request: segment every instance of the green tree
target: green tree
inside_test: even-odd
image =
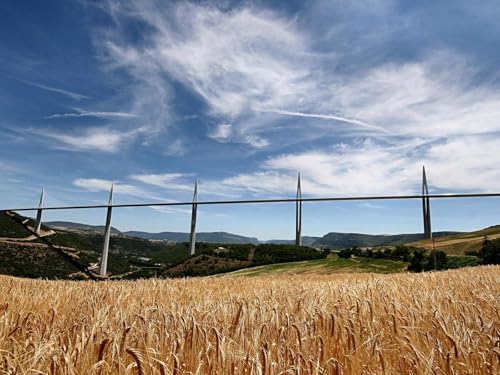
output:
[[[352,258],[351,257],[353,253],[351,249],[347,248],[348,249],[343,249],[338,252],[338,257],[346,259]]]
[[[431,253],[427,256],[427,260],[424,268],[426,271],[433,270],[442,270],[448,268],[446,267],[447,261],[447,255],[444,251],[434,250],[430,252]]]
[[[482,246],[480,253],[481,263],[484,264],[500,264],[500,239],[496,239],[492,240],[485,239]]]
[[[419,249],[415,249],[413,252],[408,269],[409,271],[418,272],[422,272],[424,268],[425,254],[425,250]]]
[[[402,245],[397,245],[395,249],[392,252],[392,256],[395,258],[400,259],[406,262],[410,260],[411,254],[410,248]]]

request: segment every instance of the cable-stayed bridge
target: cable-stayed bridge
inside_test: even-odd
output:
[[[295,245],[302,246],[302,203],[313,202],[362,201],[385,200],[399,200],[422,199],[423,230],[424,238],[432,239],[430,199],[473,198],[500,197],[500,193],[463,193],[429,194],[426,172],[424,167],[422,173],[422,194],[406,195],[351,196],[331,197],[319,197],[303,198],[302,194],[300,172],[297,179],[297,192],[295,198],[244,199],[236,200],[220,200],[198,201],[198,180],[195,181],[193,199],[189,202],[151,202],[127,204],[113,204],[113,186],[111,186],[108,204],[93,205],[60,206],[44,207],[44,188],[42,190],[38,207],[24,207],[0,209],[1,212],[37,211],[34,233],[40,235],[43,211],[84,209],[107,208],[103,248],[99,268],[101,277],[106,277],[109,248],[109,243],[111,232],[112,210],[118,208],[178,206],[191,206],[192,210],[189,243],[190,254],[194,255],[196,251],[196,231],[197,211],[198,205],[221,205],[256,204],[294,203],[296,207],[295,214]]]

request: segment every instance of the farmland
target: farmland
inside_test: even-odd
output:
[[[490,239],[495,239],[500,238],[500,226],[493,226],[473,232],[457,234],[435,238],[434,241],[430,240],[422,240],[410,243],[408,245],[419,247],[429,250],[434,248],[438,250],[444,251],[448,254],[461,255],[468,251],[479,251],[483,242],[486,238]]]
[[[356,274],[238,277],[217,277],[157,280],[91,282],[31,280],[0,276],[0,369],[3,373],[122,374],[405,374],[492,374],[500,372],[500,316],[500,266],[486,266],[434,273],[416,274],[403,273],[386,275],[368,273]]]
[[[404,271],[407,267],[407,263],[395,260],[359,258],[341,259],[332,253],[328,258],[323,259],[283,263],[246,268],[232,272],[231,275],[244,276],[277,275],[294,275],[305,274],[323,275],[352,272],[359,273],[367,272],[370,273],[395,273]]]

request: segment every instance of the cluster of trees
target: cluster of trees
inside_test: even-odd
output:
[[[403,261],[409,263],[408,268],[409,271],[418,272],[434,270],[442,270],[452,268],[457,268],[467,266],[473,266],[478,264],[478,258],[471,256],[456,256],[450,257],[443,251],[436,250],[428,252],[423,249],[399,245],[394,248],[389,248],[373,250],[369,249],[365,250],[355,247],[339,251],[338,256],[342,258],[350,258],[351,256],[372,258],[375,259],[387,259]]]
[[[488,240],[486,237],[483,242],[482,247],[480,251],[474,251],[466,252],[466,254],[476,256],[480,259],[480,263],[485,265],[490,264],[500,264],[500,239]]]
[[[312,248],[303,246],[287,245],[263,244],[256,246],[253,261],[257,264],[270,264],[288,262],[317,259],[326,258],[329,252],[330,251],[318,251]]]
[[[318,251],[310,247],[290,245],[274,244],[261,244],[257,245],[247,244],[232,244],[230,245],[223,245],[224,251],[217,250],[219,245],[211,245],[200,249],[199,253],[222,258],[235,259],[243,261],[252,261],[253,265],[258,265],[278,263],[307,260],[326,258],[330,251]],[[249,256],[253,251],[253,257]]]
[[[407,262],[409,262],[413,255],[413,252],[419,249],[398,245],[394,249],[390,248],[380,249],[375,250],[369,249],[364,250],[357,247],[348,248],[343,250],[339,251],[338,256],[341,258],[350,258],[351,256],[364,257],[378,259],[388,259],[401,260]]]
[[[330,251],[319,251],[310,247],[281,244],[261,244],[257,245],[249,244],[212,244],[200,243],[197,247],[197,254],[192,258],[169,267],[165,267],[160,270],[160,275],[168,277],[203,276],[232,271],[251,266],[298,261],[326,258]]]

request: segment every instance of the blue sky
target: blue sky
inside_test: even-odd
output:
[[[199,200],[218,199],[294,197],[297,173],[301,171],[303,197],[360,195],[411,194],[420,192],[422,164],[426,166],[431,192],[500,192],[500,3],[496,1],[406,1],[364,0],[353,2],[331,0],[295,1],[116,1],[45,1],[0,2],[0,208],[34,206],[44,185],[47,205],[97,204],[106,202],[111,183],[115,183],[115,203],[190,201],[195,178],[200,179]],[[330,231],[381,233],[415,232],[422,230],[420,202],[359,202],[304,205],[304,235],[322,235]],[[266,239],[294,237],[294,205],[279,205],[199,207],[199,231],[223,230]],[[469,230],[499,223],[499,199],[431,201],[434,230]],[[189,207],[114,210],[113,224],[121,229],[189,231]],[[98,224],[104,221],[104,210],[47,212],[47,220],[72,220]]]

